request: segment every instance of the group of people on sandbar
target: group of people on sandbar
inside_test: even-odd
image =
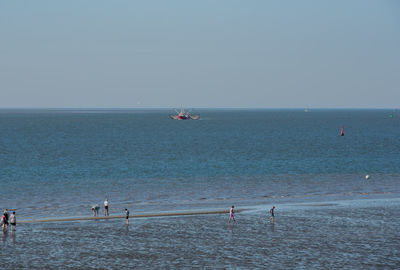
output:
[[[0,223],[2,227],[3,232],[7,231],[9,223],[10,225],[11,223],[12,230],[15,231],[16,229],[16,215],[15,211],[10,215],[9,216],[8,209],[5,209],[1,218]]]
[[[228,223],[235,222],[236,222],[235,218],[234,217],[234,205],[232,205],[229,211],[229,214]],[[109,209],[110,205],[108,199],[106,198],[104,202],[104,216],[109,216]],[[92,212],[95,217],[99,215],[99,211],[100,207],[96,204],[91,207]],[[275,206],[271,206],[273,207],[269,210],[271,224],[272,223],[274,222],[275,213],[274,215]],[[125,209],[125,214],[126,224],[129,224],[129,211],[126,207]]]
[[[228,223],[232,222],[230,221],[234,222],[236,221],[234,217],[234,205],[232,205],[230,209],[229,214]],[[274,216],[274,214],[275,206],[271,206],[273,207],[269,210],[270,216],[270,220],[272,224],[274,221],[275,214]]]
[[[104,202],[104,216],[109,216],[109,203],[107,197]],[[93,205],[91,209],[93,213],[94,216],[98,216],[99,214],[99,212],[100,206],[96,204],[97,205]]]
[[[109,216],[109,206],[110,208],[109,202],[107,197],[104,202],[104,216]],[[99,212],[100,206],[96,204],[91,207],[92,213],[93,211],[93,216],[95,216],[95,217],[99,215]],[[126,224],[129,224],[129,211],[126,207],[125,209],[125,214]]]
[[[16,230],[16,215],[15,211],[10,215],[9,216],[8,209],[5,209],[1,218],[0,223],[2,226],[3,233],[7,230],[9,224],[11,224],[13,232],[14,231]],[[234,217],[234,206],[233,204],[229,211],[229,214],[228,223],[234,222],[236,221]],[[107,197],[104,202],[104,216],[109,216],[109,203]],[[99,211],[100,207],[97,205],[93,205],[91,208],[92,212],[95,217],[99,215]],[[270,220],[273,224],[275,215],[274,214],[275,206],[271,206],[273,207],[269,210],[270,218]],[[129,224],[129,211],[126,207],[125,210],[125,214],[126,224]]]

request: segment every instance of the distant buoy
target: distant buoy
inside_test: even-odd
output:
[[[365,176],[366,181],[367,180],[371,177],[367,174],[366,176]]]

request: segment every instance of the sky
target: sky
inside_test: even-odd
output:
[[[400,0],[340,0],[336,1],[314,0],[295,1],[259,0],[206,0],[198,1],[178,0],[118,1],[84,0],[59,1],[31,0],[12,1],[0,0],[0,108],[112,108],[173,107],[265,108],[400,108]]]

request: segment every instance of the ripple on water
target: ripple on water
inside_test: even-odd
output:
[[[400,264],[398,221],[400,217],[397,204],[383,206],[359,206],[355,207],[332,204],[315,204],[307,206],[277,209],[276,223],[270,223],[264,211],[253,211],[236,213],[237,224],[228,225],[226,215],[215,215],[132,219],[129,226],[125,226],[122,220],[102,220],[74,222],[31,224],[20,224],[15,233],[1,234],[2,251],[0,261],[7,266],[18,260],[21,267],[36,269],[51,268],[102,268],[106,267],[121,268],[137,267],[144,268],[252,268],[263,268],[268,267],[282,269],[296,268],[305,269],[368,269],[381,268],[394,269]]]

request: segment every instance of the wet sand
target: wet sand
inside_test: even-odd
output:
[[[206,214],[178,215],[173,213],[155,218],[137,218],[128,225],[119,216],[91,221],[67,222],[45,222],[17,224],[17,231],[0,234],[0,266],[29,269],[153,269],[191,269],[195,268],[204,269],[385,269],[397,269],[400,264],[400,233],[398,229],[400,198],[396,199],[339,201],[335,202],[276,205],[276,217],[274,223],[270,223],[266,205],[261,205],[253,210],[238,212],[235,224],[227,224],[228,214],[225,210],[220,213]]]

